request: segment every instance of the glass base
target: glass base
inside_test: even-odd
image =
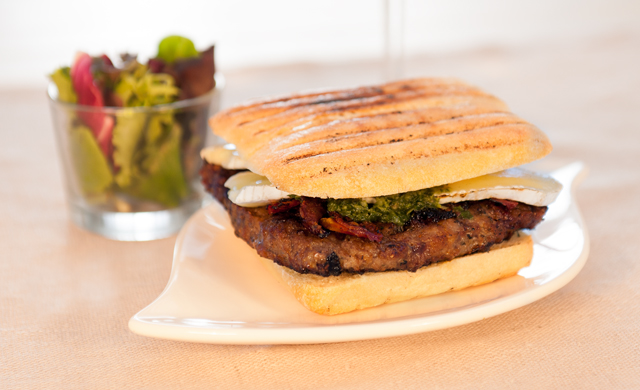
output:
[[[83,228],[110,239],[122,241],[147,241],[164,238],[175,234],[195,211],[199,209],[203,203],[199,200],[193,200],[173,209],[145,212],[108,212],[71,204],[71,216],[74,223]]]

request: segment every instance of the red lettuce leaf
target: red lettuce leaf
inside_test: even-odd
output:
[[[73,86],[78,98],[77,104],[95,107],[104,107],[104,99],[100,88],[96,85],[92,72],[92,59],[88,54],[79,52],[70,71]],[[83,122],[90,128],[96,139],[103,153],[110,158],[112,150],[112,139],[111,135],[113,130],[114,122],[113,118],[100,112],[85,112],[81,111],[77,114]]]
[[[176,86],[181,89],[179,100],[189,99],[203,95],[212,90],[215,86],[215,82],[213,76],[215,72],[214,55],[214,46],[200,53],[198,57],[179,59],[174,62],[169,64],[159,58],[154,58],[149,60],[149,69],[154,73],[166,73],[172,75],[176,82]]]

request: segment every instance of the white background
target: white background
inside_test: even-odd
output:
[[[293,0],[199,1],[159,0],[152,2],[121,0],[96,1],[70,0],[44,1],[25,0],[19,1],[0,0],[0,87],[45,86],[47,73],[59,66],[69,64],[78,49],[95,55],[103,53],[114,55],[123,51],[138,53],[143,57],[154,56],[159,38],[175,33],[191,37],[200,50],[215,42],[217,66],[223,71],[237,68],[301,62],[332,63],[358,59],[381,58],[383,51],[383,0],[333,0],[313,1]],[[490,0],[406,0],[405,44],[408,56],[466,49],[522,45],[534,42],[549,42],[587,37],[608,30],[636,29],[640,22],[640,0],[528,0],[512,1]]]

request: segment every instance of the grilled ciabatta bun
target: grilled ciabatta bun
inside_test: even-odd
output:
[[[527,163],[543,157],[552,150],[548,139],[539,129],[513,114],[501,100],[461,81],[449,79],[429,78],[401,81],[375,86],[292,95],[257,101],[220,112],[209,121],[214,133],[235,144],[241,156],[246,159],[252,171],[266,176],[280,190],[309,197],[354,198],[379,196],[407,192],[463,180]]]

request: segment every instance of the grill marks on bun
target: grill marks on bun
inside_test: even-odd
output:
[[[280,158],[284,159],[284,163],[289,163],[303,159],[348,150],[354,150],[401,142],[409,142],[415,140],[424,140],[438,136],[445,136],[472,131],[477,131],[498,126],[514,124],[527,124],[523,120],[510,113],[493,113],[469,116],[461,116],[429,123],[423,122],[416,124],[410,124],[405,126],[380,129],[368,129],[356,133],[338,134],[322,139],[311,141],[305,144],[292,146],[283,149]]]
[[[352,119],[373,117],[385,114],[398,113],[405,111],[422,110],[426,107],[432,108],[457,106],[462,107],[475,105],[477,101],[490,101],[496,110],[509,111],[505,104],[493,97],[481,95],[479,90],[472,91],[466,88],[460,91],[418,91],[402,92],[392,95],[385,95],[319,105],[308,105],[287,110],[271,116],[252,121],[242,122],[235,131],[221,136],[232,143],[237,142],[236,137],[249,138],[253,140],[246,150],[246,155],[251,156],[259,146],[278,138],[283,138],[295,133],[314,127],[330,124],[344,123]]]
[[[392,103],[398,104],[404,101],[407,104],[419,98],[471,95],[489,96],[478,89],[457,81],[442,79],[422,79],[421,82],[407,82],[393,83],[376,87],[363,87],[350,90],[332,91],[307,95],[293,95],[289,98],[279,98],[233,108],[213,118],[210,125],[224,138],[230,141],[234,134],[233,127],[242,128],[243,135],[254,135],[272,132],[282,126],[289,125],[294,128],[296,123],[308,119],[319,120],[324,117],[339,118],[346,112],[360,112],[371,111],[377,106],[383,106]],[[420,106],[419,101],[412,104]]]
[[[510,112],[502,101],[472,86],[450,79],[414,79],[374,86],[294,95],[263,100],[221,112],[209,122],[216,134],[235,144],[252,169],[266,176],[281,190],[300,195],[315,197],[352,198],[385,195],[416,190],[474,177],[530,162],[548,154],[551,149],[548,139],[540,130]]]
[[[283,149],[290,146],[298,145],[302,143],[323,140],[334,142],[341,136],[378,130],[391,129],[416,125],[422,125],[475,115],[509,113],[503,103],[491,98],[482,99],[476,98],[473,105],[463,104],[446,107],[437,107],[421,108],[414,110],[395,111],[372,115],[363,116],[330,122],[325,124],[299,129],[273,143],[277,149]]]
[[[299,107],[326,104],[334,102],[353,100],[393,93],[415,90],[420,88],[461,85],[459,86],[470,87],[459,80],[449,79],[426,78],[393,82],[377,86],[367,86],[350,89],[332,90],[322,90],[306,93],[284,95],[272,98],[260,99],[225,110],[225,115],[217,118],[215,123],[223,127],[237,126],[241,123],[247,123],[254,120],[274,115],[281,112]]]

